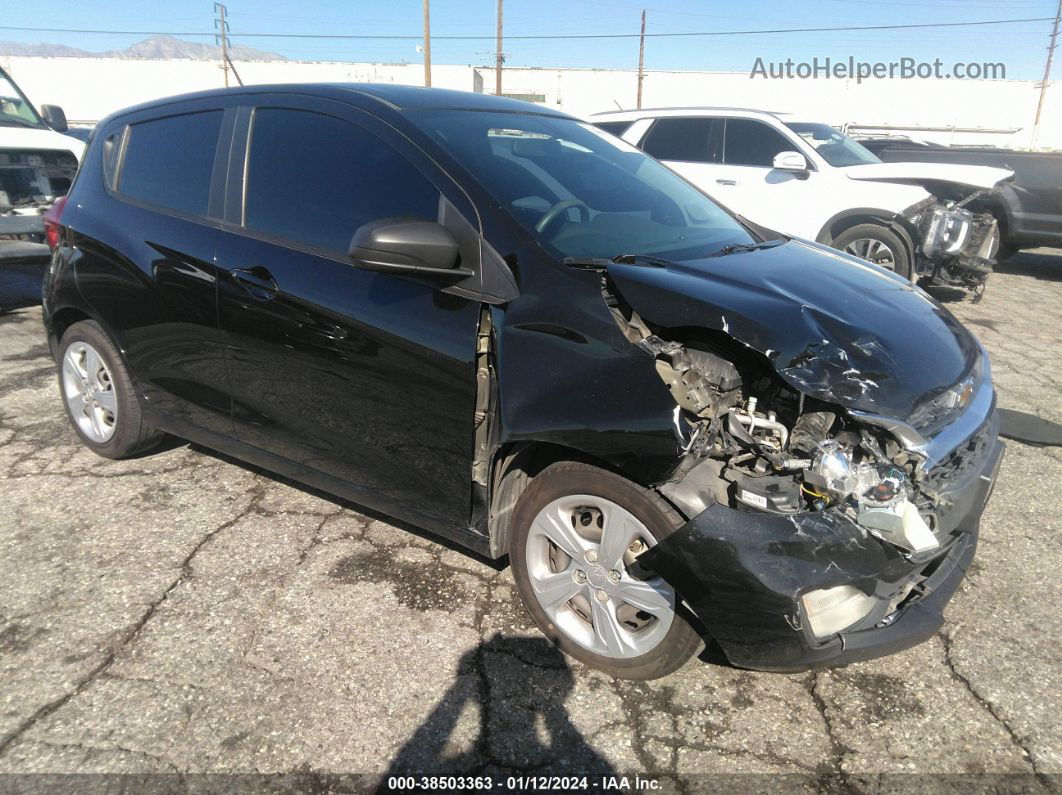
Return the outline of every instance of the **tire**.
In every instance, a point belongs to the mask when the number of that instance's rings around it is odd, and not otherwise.
[[[995,261],[1000,262],[1004,261],[1014,256],[1020,251],[1020,247],[1016,243],[1005,241],[999,243],[997,249],[994,253],[994,257]]]
[[[129,373],[116,347],[98,324],[93,321],[81,321],[70,326],[63,335],[59,346],[58,383],[66,415],[84,445],[100,456],[111,459],[121,459],[135,456],[157,445],[164,435],[143,423],[141,410]]]
[[[911,260],[906,245],[896,233],[884,226],[873,223],[865,223],[853,227],[843,232],[834,239],[830,245],[837,249],[882,266],[910,280],[912,276]],[[886,248],[890,252],[889,263],[882,257]]]
[[[514,510],[510,557],[516,586],[527,609],[542,632],[564,652],[587,665],[620,679],[648,680],[665,676],[681,668],[697,651],[702,641],[687,619],[673,590],[660,578],[638,573],[636,554],[672,533],[684,520],[659,497],[613,473],[579,462],[563,462],[551,465],[537,475],[519,499]],[[625,600],[637,600],[638,607]]]

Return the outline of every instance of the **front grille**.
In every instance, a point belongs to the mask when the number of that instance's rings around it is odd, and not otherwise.
[[[970,232],[967,240],[961,251],[961,255],[985,258],[989,258],[993,248],[995,248],[998,236],[997,223],[993,216],[986,213],[972,217]]]
[[[934,510],[944,510],[952,504],[948,494],[965,488],[971,478],[977,477],[983,470],[998,433],[998,416],[994,412],[968,440],[961,444],[945,457],[924,476],[921,483],[921,490]]]

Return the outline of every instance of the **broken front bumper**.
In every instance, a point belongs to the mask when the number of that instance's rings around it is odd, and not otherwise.
[[[50,260],[51,252],[47,244],[43,242],[44,234],[43,218],[39,215],[11,215],[9,216],[0,216],[0,264],[46,263]]]
[[[992,271],[999,242],[998,222],[988,213],[975,214],[961,207],[946,207],[938,205],[927,213],[926,228],[920,252],[931,265],[917,270],[930,273],[939,280],[967,285],[983,282]]]
[[[932,558],[916,562],[835,511],[776,516],[737,510],[716,503],[641,556],[638,561],[667,580],[696,614],[733,665],[760,670],[789,671],[828,665],[841,665],[906,649],[928,639],[942,624],[942,611],[964,576],[974,556],[982,511],[989,497],[1003,453],[1003,444],[995,438],[983,465],[951,495],[964,509],[943,546]],[[849,585],[877,598],[876,606],[866,617],[845,630],[824,639],[813,636],[799,598],[808,591]]]

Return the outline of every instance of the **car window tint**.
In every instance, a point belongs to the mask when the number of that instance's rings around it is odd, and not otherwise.
[[[723,160],[724,164],[766,167],[772,167],[774,156],[783,151],[797,151],[797,146],[781,134],[762,122],[751,119],[727,119],[725,127]]]
[[[621,136],[631,125],[634,121],[614,121],[610,122],[601,122],[593,123],[596,127],[617,136]]]
[[[102,160],[104,179],[108,188],[114,189],[113,179],[114,181],[115,168],[119,147],[118,145],[120,137],[119,133],[111,133],[104,141],[102,147]]]
[[[642,145],[643,150],[659,160],[672,160],[702,162],[708,162],[708,144],[711,119],[705,118],[661,118],[654,123]]]
[[[153,204],[196,215],[206,215],[215,156],[223,113],[219,110],[180,115],[131,124],[119,178],[119,190],[122,194]]]
[[[345,254],[355,231],[365,223],[387,217],[404,216],[433,221],[438,220],[439,192],[431,182],[397,151],[372,134],[348,122],[319,113],[288,109],[260,108],[255,111],[252,128],[246,190],[245,224],[248,228],[277,237]]]

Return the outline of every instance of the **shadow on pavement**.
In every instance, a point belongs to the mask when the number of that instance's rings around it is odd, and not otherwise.
[[[1062,249],[1034,249],[1020,252],[1001,262],[997,263],[994,269],[996,273],[1030,276],[1043,280],[1054,281],[1062,281]],[[988,285],[991,290],[991,278]]]
[[[483,775],[497,777],[511,774],[588,776],[597,779],[616,774],[610,764],[593,749],[569,717],[565,703],[574,688],[574,677],[561,652],[543,638],[508,637],[496,634],[462,656],[454,683],[405,745],[399,750],[381,784],[381,791],[386,791],[391,776]]]
[[[0,266],[0,314],[30,306],[40,305],[41,301],[41,292],[45,266],[40,264],[9,264]]]

